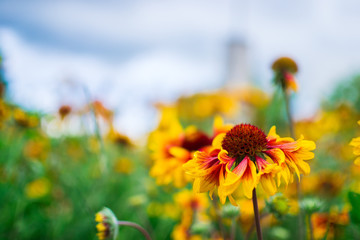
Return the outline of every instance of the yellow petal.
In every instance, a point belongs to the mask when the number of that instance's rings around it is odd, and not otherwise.
[[[221,133],[217,135],[214,139],[212,143],[212,146],[216,149],[221,149],[223,138],[225,137],[226,133]]]
[[[267,174],[263,176],[262,176],[260,180],[261,185],[265,192],[269,194],[270,195],[274,195],[276,192],[277,188],[275,182],[273,178]]]
[[[355,159],[354,164],[360,166],[360,157],[359,157]]]
[[[175,157],[179,159],[185,159],[189,158],[189,153],[186,149],[179,147],[172,147],[169,149],[169,153]]]

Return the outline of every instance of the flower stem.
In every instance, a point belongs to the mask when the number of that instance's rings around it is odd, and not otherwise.
[[[292,138],[295,138],[294,125],[292,114],[291,115],[290,98],[289,93],[284,89],[283,88],[283,92],[285,100],[286,110],[287,116],[289,123],[289,128],[290,134]]]
[[[212,202],[215,212],[215,216],[219,226],[220,233],[225,239],[225,232],[223,224],[221,215],[220,210],[218,204],[219,199],[218,198],[217,196],[214,196],[212,200]]]
[[[255,221],[257,235],[257,239],[260,240],[262,240],[262,233],[260,223],[260,217],[259,213],[257,197],[256,193],[256,189],[254,187],[253,191],[252,196],[253,194],[252,198],[254,211]]]
[[[117,222],[119,226],[129,226],[134,228],[141,232],[147,240],[151,240],[151,238],[148,232],[143,228],[139,225],[135,223],[127,221],[119,221]]]
[[[230,238],[231,240],[235,240],[236,232],[236,218],[234,217],[232,218],[231,227]]]
[[[311,214],[308,214],[307,217],[309,232],[309,238],[310,240],[314,240],[313,229],[311,221]]]

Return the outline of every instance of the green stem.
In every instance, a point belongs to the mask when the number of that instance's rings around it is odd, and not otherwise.
[[[235,239],[236,231],[236,218],[234,217],[233,216],[231,226],[230,239],[233,240]]]
[[[284,89],[283,88],[283,92],[285,100],[286,110],[287,116],[289,123],[289,128],[290,134],[292,138],[295,138],[294,125],[293,118],[291,113],[290,98],[289,93]]]
[[[89,103],[89,104],[94,121],[95,131],[96,136],[100,144],[101,152],[100,150],[99,161],[100,169],[102,174],[104,174],[107,170],[107,161],[105,153],[105,147],[104,142],[101,135],[100,128],[97,117],[96,116],[95,108],[89,93],[88,89],[84,86],[83,88],[84,92],[85,95]]]
[[[129,226],[134,228],[141,232],[147,240],[151,240],[151,238],[148,232],[143,228],[139,225],[135,223],[127,221],[119,221],[117,222],[119,226]]]
[[[220,210],[218,204],[218,200],[219,200],[217,196],[214,196],[212,202],[215,212],[215,216],[218,223],[221,236],[223,236],[225,239],[225,230],[223,225],[222,218],[220,212]]]
[[[311,221],[311,214],[307,214],[307,218],[309,231],[309,238],[310,240],[314,240],[313,231],[313,229]]]
[[[260,217],[259,213],[257,197],[256,193],[256,189],[254,187],[252,194],[253,195],[252,198],[254,211],[255,221],[257,235],[257,239],[260,240],[262,240],[262,234],[260,222]]]

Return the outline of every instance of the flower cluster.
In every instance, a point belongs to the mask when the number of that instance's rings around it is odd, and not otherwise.
[[[296,141],[291,138],[282,138],[276,134],[275,127],[272,127],[267,136],[262,130],[255,126],[248,124],[240,124],[235,126],[227,132],[218,134],[212,142],[212,147],[205,150],[196,152],[193,159],[188,162],[184,165],[185,172],[195,178],[193,186],[195,192],[205,192],[210,191],[210,197],[216,188],[221,201],[225,203],[227,196],[233,205],[237,205],[236,200],[244,194],[247,198],[251,198],[253,189],[256,188],[259,182],[266,193],[272,195],[276,193],[278,187],[282,180],[286,184],[293,181],[293,175],[310,174],[310,166],[304,161],[312,159],[314,155],[311,151],[315,149],[315,143],[311,141],[305,140],[301,137]]]

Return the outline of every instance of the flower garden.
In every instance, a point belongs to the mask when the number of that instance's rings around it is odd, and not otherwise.
[[[7,70],[1,67],[0,96],[0,223],[0,239],[173,239],[177,240],[218,239],[360,239],[360,125],[360,77],[354,76],[341,83],[332,94],[326,97],[315,114],[305,119],[295,119],[294,97],[301,88],[301,80],[296,79],[297,65],[292,59],[285,57],[276,60],[272,66],[274,87],[272,92],[266,92],[254,86],[226,88],[179,97],[174,103],[158,103],[154,105],[159,115],[157,126],[140,140],[133,140],[114,127],[114,112],[99,101],[91,101],[81,107],[66,105],[60,106],[58,112],[49,114],[29,110],[15,104],[7,96],[7,82],[3,73]],[[80,122],[84,130],[75,134],[69,131],[74,120]],[[87,131],[88,124],[93,131]]]

